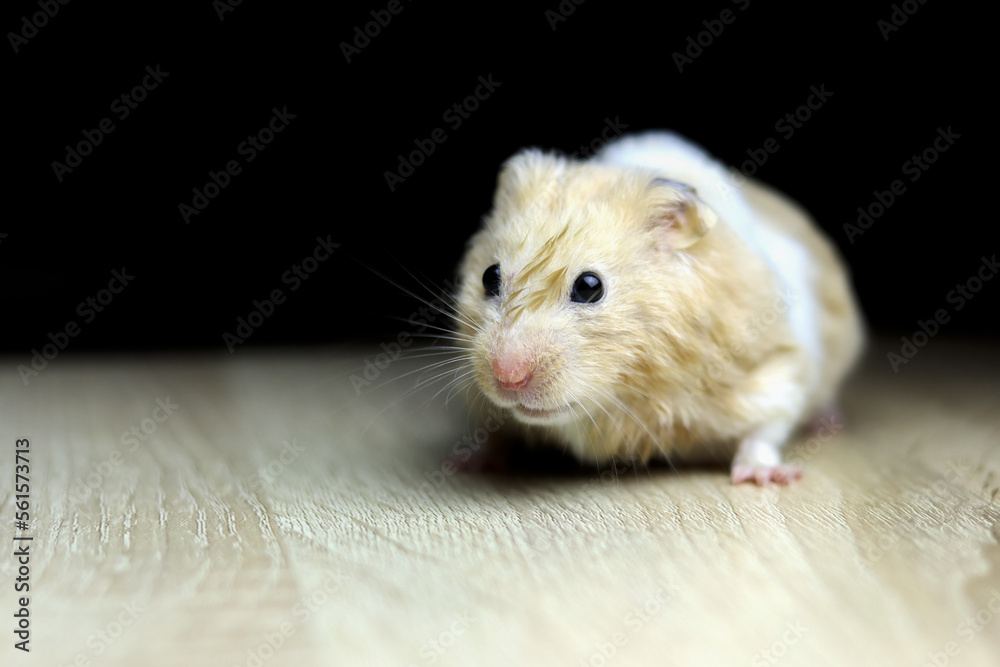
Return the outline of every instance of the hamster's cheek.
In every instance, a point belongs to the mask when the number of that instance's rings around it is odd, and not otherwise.
[[[565,344],[564,391],[578,398],[587,397],[602,403],[604,398],[617,395],[622,369],[628,366],[628,355],[624,333],[608,333],[616,331],[604,322],[596,320],[578,327],[574,334],[566,338]]]

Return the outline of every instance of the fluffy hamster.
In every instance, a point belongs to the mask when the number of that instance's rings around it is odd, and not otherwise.
[[[785,483],[801,473],[781,460],[781,449],[795,429],[829,406],[863,346],[862,321],[845,268],[832,246],[803,211],[774,191],[731,172],[692,143],[666,132],[620,138],[590,160],[578,161],[529,149],[514,156],[501,167],[492,210],[472,239],[460,267],[457,300],[459,331],[476,383],[489,402],[508,412],[529,438],[568,447],[579,459],[599,463],[615,458],[731,456],[732,482]]]

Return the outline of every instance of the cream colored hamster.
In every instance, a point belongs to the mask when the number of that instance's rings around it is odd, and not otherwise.
[[[831,245],[802,210],[774,191],[727,170],[698,147],[673,134],[656,132],[621,138],[587,161],[577,161],[532,149],[520,152],[503,164],[491,213],[471,240],[461,265],[457,306],[459,329],[477,385],[490,403],[509,412],[528,438],[567,447],[581,460],[601,463],[612,458],[731,456],[732,482],[786,483],[801,471],[781,461],[781,450],[795,428],[829,406],[863,346],[862,319],[844,266]]]

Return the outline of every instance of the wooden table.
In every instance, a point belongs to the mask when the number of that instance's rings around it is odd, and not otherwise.
[[[844,396],[845,429],[794,444],[807,474],[791,488],[733,487],[723,469],[638,469],[502,475],[454,473],[443,458],[469,430],[462,404],[426,393],[402,396],[412,375],[377,386],[415,367],[399,359],[359,396],[350,380],[359,350],[332,349],[222,352],[195,356],[57,357],[26,386],[14,369],[29,358],[3,358],[0,494],[5,555],[0,557],[0,608],[9,628],[19,606],[13,543],[15,439],[29,438],[30,482],[30,543],[30,655],[17,650],[8,628],[0,652],[1,665],[252,665],[556,665],[601,667],[605,665],[998,665],[1000,656],[1000,348],[935,340],[895,374],[884,356],[894,342],[880,340]]]

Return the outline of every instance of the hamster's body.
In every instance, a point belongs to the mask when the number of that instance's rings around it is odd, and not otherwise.
[[[582,460],[601,462],[611,458],[694,457],[705,454],[732,456],[734,481],[785,482],[799,472],[781,463],[780,450],[796,427],[830,405],[862,346],[862,324],[846,272],[833,247],[803,211],[772,190],[732,174],[691,143],[665,132],[622,138],[585,163],[528,150],[512,157],[501,172],[493,209],[483,229],[472,238],[460,269],[459,333],[470,350],[475,381],[492,404],[507,409],[529,438],[567,446]]]

